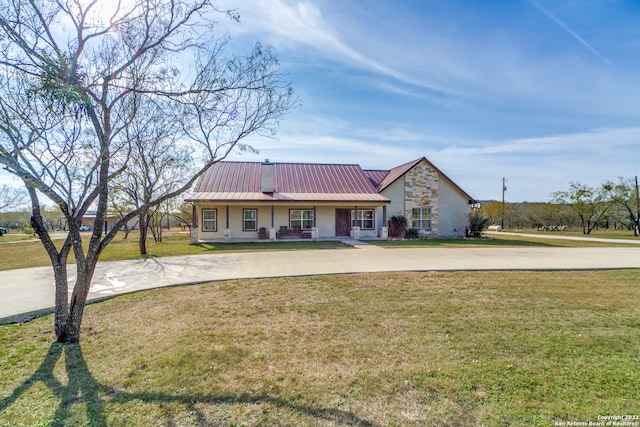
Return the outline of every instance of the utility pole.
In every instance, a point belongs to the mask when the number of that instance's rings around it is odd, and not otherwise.
[[[505,192],[507,189],[505,183],[506,181],[504,176],[502,179],[502,192],[501,221],[501,227],[503,231],[504,229],[504,220],[505,202]]]
[[[634,233],[635,236],[639,236],[638,235],[640,231],[640,198],[638,184],[638,178],[639,177],[635,176],[635,181],[636,203],[636,217]]]

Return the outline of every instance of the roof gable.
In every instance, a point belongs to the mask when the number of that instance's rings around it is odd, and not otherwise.
[[[424,159],[425,160],[427,159],[425,157],[412,161],[396,167],[390,170],[388,174],[380,184],[378,188],[379,191],[382,191],[388,187],[405,174]]]
[[[425,162],[437,172],[438,176],[444,178],[449,182],[469,200],[475,200],[470,195],[459,186],[425,157],[422,157],[391,169],[386,177],[382,181],[377,189],[381,192],[387,188],[404,175],[416,166],[422,162]]]

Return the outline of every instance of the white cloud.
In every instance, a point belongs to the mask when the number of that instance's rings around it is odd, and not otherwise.
[[[497,199],[500,195],[500,181],[503,176],[510,179],[508,201],[548,201],[551,192],[567,189],[569,181],[578,181],[594,187],[607,180],[615,180],[618,176],[630,177],[635,176],[640,159],[640,155],[635,148],[640,137],[640,128],[603,128],[587,132],[491,143],[484,140],[477,148],[469,141],[463,145],[449,147],[431,154],[434,163],[449,171],[467,185],[466,190],[475,197],[482,199]]]
[[[388,169],[414,159],[425,156],[473,197],[480,199],[499,199],[502,176],[508,179],[507,201],[548,201],[552,192],[568,188],[569,181],[576,181],[595,186],[606,180],[615,180],[619,176],[631,177],[637,174],[637,166],[640,162],[640,154],[633,150],[640,137],[640,128],[595,129],[589,132],[505,141],[464,141],[444,135],[424,135],[423,142],[415,141],[407,145],[392,142],[393,135],[382,135],[381,139],[366,138],[373,130],[364,129],[353,132],[363,137],[328,136],[320,134],[284,134],[276,141],[262,139],[253,141],[253,145],[261,150],[259,155],[232,156],[233,160],[260,161],[266,158],[278,162],[353,163],[372,169]],[[450,144],[441,149],[435,148],[429,141],[438,138],[438,144]],[[415,137],[419,134],[409,134]]]
[[[312,47],[323,52],[331,52],[333,56],[350,58],[358,62],[367,60],[340,40],[335,32],[324,20],[322,14],[317,6],[306,2],[294,2],[290,4],[282,0],[256,0],[247,8],[240,7],[239,10],[243,24],[238,28],[233,28],[238,32],[246,31],[267,33],[272,40],[279,44],[287,44],[292,42]]]
[[[310,47],[327,59],[343,63],[386,76],[406,84],[440,92],[452,93],[452,89],[438,83],[434,80],[416,77],[385,64],[395,64],[391,61],[387,61],[384,55],[366,55],[363,48],[367,45],[376,45],[381,42],[376,34],[371,34],[371,39],[364,45],[353,46],[342,38],[340,32],[327,21],[320,10],[316,5],[306,2],[287,2],[283,0],[258,0],[253,2],[250,8],[240,8],[244,26],[233,27],[232,33],[255,32],[266,34],[270,43],[283,48],[305,48]],[[461,70],[465,67],[457,67]]]
[[[251,143],[260,153],[256,155],[234,155],[230,159],[248,161],[260,161],[267,158],[274,162],[337,163],[359,164],[365,168],[379,168],[384,169],[392,167],[421,156],[415,148],[401,148],[393,144],[373,143],[368,140],[335,136],[309,135],[290,135],[286,134],[275,140],[255,140]]]
[[[515,155],[547,154],[551,155],[565,153],[572,153],[607,152],[623,150],[625,146],[629,148],[635,148],[640,137],[640,128],[604,128],[592,130],[588,132],[521,139],[499,142],[482,141],[464,147],[454,146],[444,149],[443,154],[457,156],[483,156],[507,154]]]
[[[542,13],[548,17],[556,24],[599,58],[608,64],[612,62],[605,57],[589,43],[577,33],[572,29],[563,21],[549,11],[543,7],[539,3],[530,0],[529,2],[537,9]]]
[[[472,101],[496,110],[514,101],[525,107],[536,106],[539,110],[559,112],[570,110],[601,114],[627,114],[640,96],[640,87],[634,83],[635,74],[624,74],[621,68],[605,67],[601,64],[585,61],[558,48],[547,49],[549,42],[534,23],[529,24],[532,15],[543,14],[593,53],[608,61],[604,56],[568,25],[533,0],[516,7],[504,18],[524,20],[518,28],[497,18],[487,21],[483,31],[466,28],[458,16],[441,12],[440,8],[429,6],[435,13],[425,13],[426,7],[416,16],[404,15],[411,12],[411,7],[396,6],[390,16],[379,13],[386,10],[377,1],[364,5],[352,1],[339,6],[332,2],[284,0],[253,0],[248,6],[227,1],[229,7],[238,7],[242,17],[242,24],[231,26],[232,34],[249,34],[274,44],[287,63],[332,67],[337,63],[347,66],[346,70],[332,70],[338,79],[346,71],[352,77],[354,68],[373,73],[363,83],[386,92],[425,100],[433,105]]]
[[[371,129],[358,129],[354,131],[354,134],[360,138],[365,138],[368,140],[384,141],[392,143],[400,143],[404,145],[413,142],[421,142],[425,140],[425,135],[421,133],[413,131],[405,126],[394,124],[389,124],[383,127]]]

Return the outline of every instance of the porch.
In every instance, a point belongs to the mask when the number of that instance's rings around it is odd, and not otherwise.
[[[194,206],[194,224],[191,237],[191,242],[234,242],[296,240],[316,240],[325,239],[336,240],[342,238],[387,238],[386,218],[386,207],[376,204],[352,206],[321,204],[309,206],[288,204],[276,206],[229,204],[199,204]]]
[[[215,239],[204,241],[191,241],[192,244],[242,244],[248,243],[257,244],[264,244],[266,248],[269,244],[279,243],[302,243],[325,242],[340,242],[348,246],[353,246],[366,245],[366,241],[371,241],[380,240],[387,240],[380,237],[375,237],[371,238],[367,237],[365,241],[354,239],[350,237],[320,237],[316,239],[302,238],[289,238],[273,240],[253,238],[240,238],[225,240],[224,238],[220,239]]]

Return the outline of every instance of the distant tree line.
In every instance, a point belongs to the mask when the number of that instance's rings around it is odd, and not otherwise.
[[[492,224],[501,224],[504,216],[504,228],[525,229],[548,229],[556,226],[579,227],[579,222],[569,205],[544,202],[504,203],[497,201],[491,201],[482,205],[480,212],[490,218]]]
[[[180,228],[184,231],[190,231],[192,224],[191,205],[182,203],[178,206],[170,206],[174,210],[168,211],[159,211],[153,213],[152,217],[147,226],[156,242],[161,241],[162,229],[166,229],[168,226],[172,228]],[[8,229],[14,233],[23,233],[21,232],[34,233],[30,225],[30,220],[32,213],[31,209],[25,207],[0,212],[0,226]],[[67,231],[67,225],[63,214],[57,206],[49,206],[45,205],[42,209],[43,225],[49,232],[56,231]],[[133,227],[127,226],[122,227],[122,238],[127,239],[130,232],[134,229],[139,230],[139,224],[134,222]],[[120,218],[121,214],[115,210],[111,210],[108,214]],[[174,205],[180,202],[177,200]]]
[[[490,201],[482,205],[480,212],[491,219],[491,223],[500,224],[504,221],[504,228],[525,229],[538,229],[555,230],[565,227],[581,229],[584,234],[589,234],[595,229],[630,230],[638,237],[639,217],[639,200],[635,179],[619,178],[617,182],[607,180],[595,188],[579,182],[571,182],[567,190],[554,192],[551,196],[550,202],[524,203],[504,203],[497,201]]]

